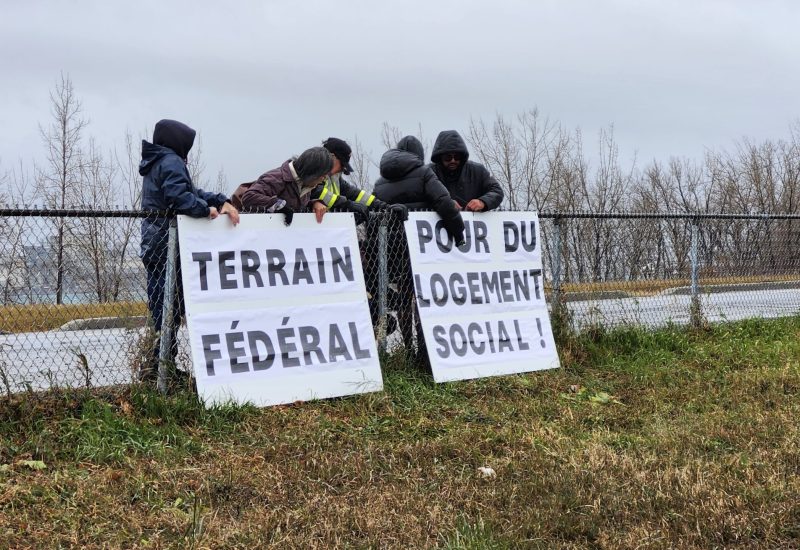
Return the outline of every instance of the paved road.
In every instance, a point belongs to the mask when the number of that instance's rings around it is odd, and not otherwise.
[[[642,298],[627,298],[591,301],[569,302],[568,306],[573,313],[575,321],[579,327],[598,323],[607,326],[616,326],[630,324],[652,327],[664,326],[671,322],[677,324],[689,324],[691,296],[683,294],[665,294]],[[703,294],[701,299],[703,313],[708,322],[732,321],[750,318],[770,318],[794,315],[800,313],[800,289],[782,289],[778,290],[743,291]]]
[[[94,387],[128,383],[133,379],[130,367],[136,355],[137,345],[143,329],[106,329],[102,330],[55,331],[6,335],[0,336],[0,393],[47,389],[56,385],[62,387],[84,387],[88,383]],[[668,323],[685,324],[689,322],[690,297],[686,295],[664,294],[651,297],[577,301],[568,303],[578,327],[599,323],[605,326],[631,324],[653,327],[663,326]],[[800,289],[742,291],[706,294],[701,298],[706,319],[712,322],[759,317],[770,318],[800,314]],[[179,334],[179,359],[188,364],[187,333],[184,326]],[[87,374],[84,364],[89,366]]]

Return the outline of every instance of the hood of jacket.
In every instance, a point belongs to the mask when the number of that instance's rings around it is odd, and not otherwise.
[[[173,155],[177,154],[171,149],[163,146],[153,144],[142,139],[142,149],[141,154],[142,156],[139,167],[139,174],[145,176],[151,171],[155,164],[168,155]],[[176,158],[175,162],[180,162]]]
[[[397,149],[404,151],[407,151],[416,155],[424,162],[424,148],[421,142],[415,136],[409,135],[402,138],[397,144]]]
[[[195,130],[178,121],[163,119],[156,124],[153,135],[153,144],[142,139],[142,157],[139,167],[139,173],[143,176],[147,175],[156,163],[169,154],[175,154],[185,161],[192,146],[196,135]]]
[[[155,124],[153,136],[153,144],[163,146],[173,150],[181,158],[186,160],[191,149],[196,135],[196,131],[185,124],[174,120],[164,119]]]
[[[381,176],[388,180],[396,180],[404,178],[408,173],[424,164],[422,158],[411,152],[399,149],[389,149],[381,158],[379,167]]]
[[[439,133],[435,142],[431,155],[431,161],[438,164],[442,154],[447,153],[460,153],[463,157],[462,167],[466,163],[469,157],[469,153],[465,142],[458,132],[454,130],[447,130]]]

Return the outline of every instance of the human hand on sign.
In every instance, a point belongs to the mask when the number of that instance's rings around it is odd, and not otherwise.
[[[472,199],[466,206],[465,210],[476,212],[485,210],[485,203],[479,199]]]
[[[315,201],[312,206],[312,209],[316,217],[317,223],[322,223],[323,218],[325,213],[327,212],[327,208],[323,202],[319,201]]]
[[[229,202],[225,202],[221,208],[220,213],[228,215],[231,222],[234,226],[238,225],[240,220],[239,213],[237,209]]]
[[[215,219],[218,217],[219,213],[216,207],[210,207],[209,210],[209,216],[208,214],[209,219]]]

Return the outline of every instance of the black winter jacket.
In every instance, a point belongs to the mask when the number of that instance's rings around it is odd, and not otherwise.
[[[404,204],[410,209],[434,209],[443,220],[449,235],[455,238],[458,243],[463,239],[464,223],[447,190],[429,166],[425,166],[423,160],[413,153],[398,149],[391,149],[382,156],[380,163],[380,177],[375,183],[373,194],[380,199],[390,204]]]
[[[142,210],[163,210],[195,217],[207,217],[211,206],[221,208],[227,200],[226,195],[206,192],[194,186],[189,175],[185,160],[193,144],[195,131],[181,122],[169,120],[161,120],[156,126],[153,138],[154,144],[142,140],[142,158],[138,171],[143,177],[142,197],[141,204]],[[166,257],[168,227],[169,221],[165,218],[143,218],[141,225],[141,245],[140,256],[146,264],[165,261]]]
[[[504,197],[503,191],[500,185],[483,165],[469,160],[469,153],[464,141],[456,130],[441,131],[436,140],[431,156],[431,162],[430,166],[450,193],[451,197],[459,202],[463,208],[471,199],[479,199],[485,203],[487,210],[492,210],[500,206]],[[447,172],[439,161],[443,153],[460,153],[464,159],[456,172],[452,173]]]

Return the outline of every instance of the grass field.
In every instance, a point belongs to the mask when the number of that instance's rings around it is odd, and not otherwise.
[[[147,315],[147,307],[145,302],[112,302],[110,303],[82,304],[33,304],[0,306],[0,330],[12,333],[43,331],[51,330],[60,327],[71,320],[107,317],[130,317]]]
[[[406,367],[398,357],[388,358],[384,367],[386,392],[261,410],[245,407],[202,408],[188,390],[166,398],[140,387],[109,394],[64,393],[0,403],[0,548],[195,548],[328,547],[553,548],[798,548],[800,539],[800,318],[721,325],[697,332],[674,328],[655,332],[631,330],[585,334],[561,344],[562,370],[440,385]],[[491,468],[495,474],[480,474],[480,467]]]

